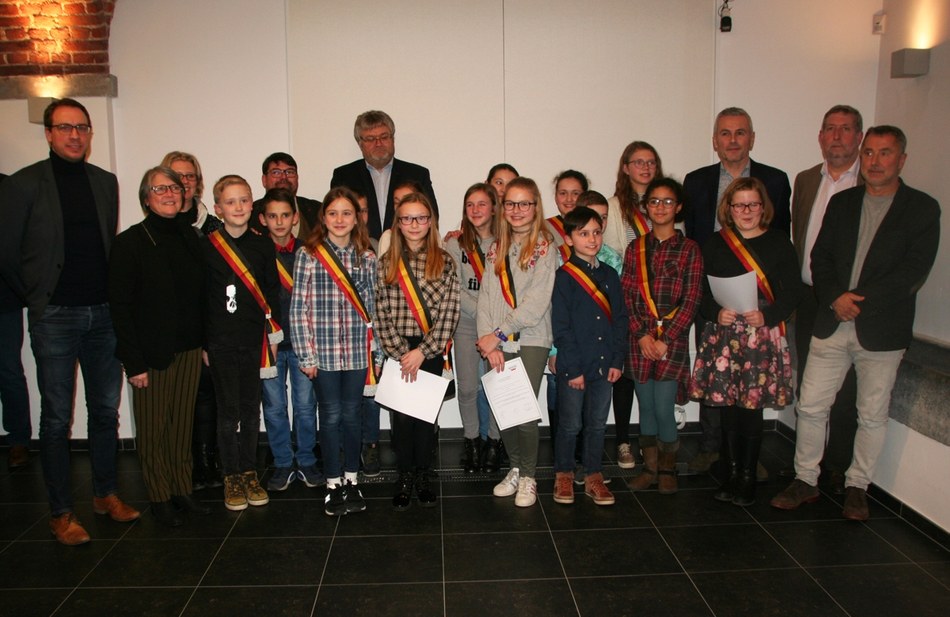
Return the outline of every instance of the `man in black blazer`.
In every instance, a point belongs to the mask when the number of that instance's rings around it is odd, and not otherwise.
[[[733,180],[740,177],[754,177],[762,181],[773,205],[775,214],[770,226],[788,233],[790,226],[789,206],[791,190],[787,175],[783,171],[751,160],[750,155],[755,139],[751,117],[744,109],[729,106],[717,115],[712,140],[713,147],[720,159],[719,163],[697,169],[687,174],[683,184],[686,197],[684,220],[686,235],[702,247],[708,238],[721,229],[716,217],[717,206],[724,191]],[[720,409],[703,405],[700,409],[700,422],[703,434],[698,454],[689,464],[690,471],[700,472],[708,470],[711,463],[718,459],[721,438]],[[700,316],[696,322],[697,345],[705,322]],[[767,473],[760,463],[758,467],[759,480],[767,479]]]
[[[383,231],[391,227],[394,215],[393,189],[405,181],[414,181],[422,186],[432,205],[434,213],[438,216],[438,209],[428,169],[421,166],[394,158],[394,147],[395,128],[392,119],[385,112],[373,110],[362,113],[357,117],[354,128],[354,137],[364,157],[334,169],[330,187],[345,186],[366,196],[369,210],[369,233],[372,238],[379,239]]]
[[[88,543],[91,538],[74,514],[69,445],[77,362],[81,368],[86,393],[89,450],[92,463],[93,511],[124,523],[139,518],[139,512],[118,499],[116,465],[118,413],[123,370],[115,355],[116,343],[107,296],[108,258],[118,223],[118,187],[115,175],[86,162],[93,134],[89,113],[81,103],[69,98],[52,101],[44,113],[45,135],[51,149],[49,158],[24,168],[0,183],[0,274],[26,306],[41,398],[40,435],[42,464],[51,511],[50,532],[64,545]]]
[[[305,242],[312,229],[317,223],[322,202],[297,195],[299,180],[297,163],[291,155],[283,152],[275,152],[267,157],[262,164],[262,182],[265,192],[274,188],[282,188],[291,192],[295,198],[296,209],[299,216],[298,225],[293,230],[294,236]],[[250,227],[263,235],[267,235],[267,229],[260,221],[260,216],[263,212],[263,198],[254,201],[252,215],[249,222]]]
[[[866,492],[884,442],[891,394],[903,353],[912,341],[916,297],[936,258],[940,229],[940,206],[931,196],[905,185],[899,175],[906,159],[906,137],[898,127],[884,125],[868,129],[860,152],[861,172],[866,184],[841,192],[832,197],[810,257],[818,309],[797,410],[795,480],[770,502],[776,508],[791,509],[818,499],[817,481],[830,408],[849,368],[854,364],[858,377],[858,423],[851,464],[845,475],[844,518],[862,521],[869,517]]]

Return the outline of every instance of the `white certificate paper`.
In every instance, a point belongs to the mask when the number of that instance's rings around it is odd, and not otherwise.
[[[755,272],[751,271],[738,276],[726,278],[707,276],[713,296],[717,303],[728,310],[732,310],[740,314],[758,309],[757,284]]]
[[[481,377],[483,387],[498,425],[502,430],[531,421],[541,420],[541,413],[536,394],[530,383],[521,359],[516,358],[507,361],[502,372],[491,370]]]
[[[399,361],[387,357],[383,369],[376,391],[375,400],[379,404],[418,419],[434,424],[438,416],[449,381],[443,377],[419,370],[415,382],[408,382],[402,379]]]

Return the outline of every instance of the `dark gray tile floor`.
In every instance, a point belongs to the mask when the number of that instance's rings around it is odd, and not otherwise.
[[[516,616],[632,615],[683,616],[941,616],[950,615],[950,542],[946,533],[931,527],[921,531],[872,498],[872,517],[866,524],[841,520],[840,499],[824,491],[819,502],[789,513],[773,510],[766,501],[786,483],[774,474],[792,458],[792,445],[782,434],[767,432],[762,458],[774,478],[760,487],[758,503],[745,509],[712,500],[715,483],[709,475],[681,476],[679,494],[630,493],[623,480],[633,474],[613,466],[611,442],[604,457],[618,503],[611,507],[595,507],[579,488],[573,507],[553,503],[549,443],[542,444],[538,505],[528,509],[515,508],[512,500],[491,497],[495,477],[466,476],[457,469],[461,443],[445,440],[440,446],[440,500],[436,508],[394,513],[389,506],[393,469],[361,484],[369,506],[365,512],[335,519],[322,514],[323,491],[295,483],[265,506],[234,514],[222,508],[220,489],[195,494],[215,507],[213,513],[172,530],[159,526],[146,510],[141,520],[127,526],[92,514],[89,461],[84,452],[74,452],[74,483],[78,515],[94,538],[90,544],[74,548],[60,546],[49,536],[42,476],[36,454],[27,469],[0,472],[0,614],[7,616],[203,616],[231,615]],[[120,454],[121,494],[143,510],[147,505],[135,452]],[[687,435],[679,460],[690,458],[696,443]]]

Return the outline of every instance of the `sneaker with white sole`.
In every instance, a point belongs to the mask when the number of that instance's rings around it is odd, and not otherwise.
[[[620,443],[617,448],[617,463],[619,468],[626,469],[632,469],[636,467],[635,457],[634,457],[629,443]]]
[[[518,468],[511,468],[505,478],[494,487],[493,492],[494,496],[499,497],[507,497],[513,495],[518,491],[520,476]]]
[[[537,498],[537,486],[534,478],[526,477],[521,477],[518,484],[517,494],[515,498],[515,505],[519,507],[529,507],[535,505]]]
[[[344,494],[344,489],[342,485],[328,485],[325,497],[325,513],[330,516],[341,516],[347,513]]]
[[[248,471],[240,475],[242,480],[247,503],[252,506],[262,506],[269,503],[269,497],[265,490],[260,484],[256,471]]]
[[[303,481],[307,487],[312,488],[322,486],[326,484],[326,479],[317,467],[316,465],[300,466],[297,471],[297,477]]]
[[[266,489],[272,491],[285,491],[296,478],[296,473],[292,468],[286,467],[277,467],[274,471],[267,484]]]

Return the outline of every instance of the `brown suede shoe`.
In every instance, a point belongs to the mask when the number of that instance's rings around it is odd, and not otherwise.
[[[553,498],[556,503],[565,504],[574,504],[574,491],[573,480],[574,476],[573,472],[556,472]]]
[[[789,486],[771,499],[770,505],[775,508],[785,510],[793,510],[806,503],[812,503],[816,501],[821,497],[817,487],[813,487],[798,479],[794,479]]]
[[[845,519],[857,521],[866,521],[869,517],[869,509],[866,494],[866,490],[856,487],[851,486],[845,488],[845,500],[842,514]]]
[[[140,517],[140,512],[134,508],[126,504],[114,493],[105,497],[94,497],[93,502],[93,509],[96,514],[108,514],[114,521],[121,522],[130,522]]]
[[[598,472],[597,473],[589,474],[585,477],[585,494],[591,498],[596,505],[602,506],[613,505],[615,502],[615,498],[611,491],[606,487],[602,473]]]
[[[29,461],[29,451],[27,447],[22,445],[15,445],[10,447],[8,454],[8,466],[11,470],[23,467],[27,465]]]
[[[73,512],[68,512],[58,516],[51,517],[49,524],[50,531],[59,543],[69,546],[74,546],[84,544],[90,542],[90,537]]]

